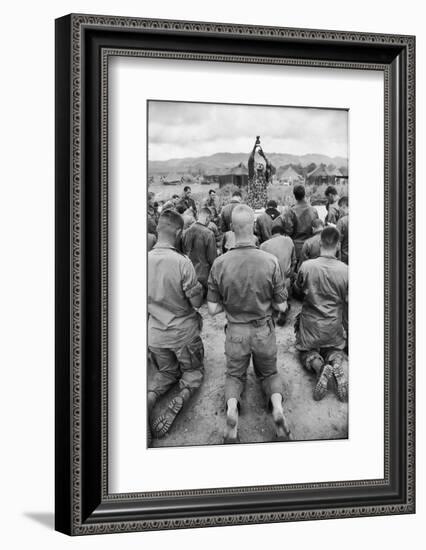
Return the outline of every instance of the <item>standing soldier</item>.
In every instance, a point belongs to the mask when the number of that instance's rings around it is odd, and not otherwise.
[[[275,172],[275,169],[272,164],[265,155],[260,145],[260,137],[257,136],[253,149],[248,160],[248,192],[247,203],[254,209],[264,208],[267,202],[267,186],[270,181],[272,181],[272,177]],[[256,149],[260,156],[265,160],[265,166],[261,161],[255,165],[255,157]]]
[[[245,384],[250,360],[252,356],[254,370],[271,407],[277,438],[282,439],[290,438],[290,433],[284,416],[283,407],[282,381],[277,371],[277,349],[274,324],[272,318],[273,308],[285,312],[287,305],[287,292],[284,286],[278,261],[274,256],[256,248],[253,242],[254,237],[253,233],[254,215],[252,209],[245,205],[238,205],[232,213],[232,227],[236,238],[235,246],[227,253],[216,259],[211,270],[208,283],[208,309],[211,316],[225,311],[227,320],[225,348],[226,364],[225,399],[227,411],[224,439],[225,443],[237,443],[238,419],[241,397]]]
[[[230,229],[232,212],[235,207],[242,202],[242,193],[238,190],[233,192],[230,203],[229,203],[223,207],[221,212],[220,219],[220,229],[223,234],[231,230]]]
[[[340,210],[340,217],[338,221],[336,226],[340,233],[341,249],[341,259],[344,263],[348,264],[349,258],[349,221],[348,216],[349,212],[348,201],[348,196],[344,196],[339,199],[338,203]]]
[[[312,236],[312,225],[314,220],[318,218],[317,210],[306,201],[305,194],[305,187],[299,184],[293,187],[293,193],[297,203],[289,209],[285,209],[283,213],[274,221],[273,225],[282,225],[286,234],[293,238],[295,246],[296,255],[298,262],[300,259],[301,251],[304,243],[308,238]]]
[[[193,198],[192,197],[192,192],[190,187],[189,186],[185,186],[183,190],[183,193],[178,204],[179,206],[183,206],[185,211],[189,209],[191,209],[195,218],[197,215],[197,210],[195,202]]]
[[[212,230],[208,228],[211,214],[209,208],[202,208],[200,212],[198,220],[185,232],[183,239],[183,246],[184,252],[188,255],[194,266],[198,280],[204,288],[204,297],[207,293],[207,282],[211,267],[217,255],[216,241],[215,236]]]
[[[340,216],[338,205],[338,201],[339,199],[337,191],[335,187],[329,184],[325,191],[325,196],[327,200],[326,208],[327,210],[327,214],[325,220],[325,225],[332,225],[336,226],[338,220]]]
[[[219,217],[220,209],[217,197],[216,196],[216,192],[213,188],[209,190],[208,198],[205,200],[204,205],[205,207],[209,208],[209,209],[211,213],[211,221],[217,226],[219,222]]]
[[[203,379],[204,348],[201,338],[201,317],[195,308],[201,307],[203,296],[202,285],[198,282],[195,270],[190,260],[180,252],[183,221],[179,214],[171,210],[167,210],[160,217],[158,225],[158,241],[148,256],[148,344],[150,355],[156,370],[154,375],[148,382],[148,418],[151,419],[152,410],[158,398],[178,382],[180,390],[179,394],[171,400],[165,413],[151,423],[156,437],[162,437],[167,433],[184,404],[201,384]],[[150,444],[150,431],[148,426],[148,444]]]
[[[257,217],[255,225],[256,227],[255,232],[259,239],[259,244],[263,243],[272,237],[272,229],[273,221],[281,214],[277,209],[277,202],[274,200],[269,200],[266,206],[265,212],[261,214]]]
[[[340,401],[346,401],[348,392],[346,375],[343,368],[344,351],[346,344],[346,336],[344,328],[344,321],[348,298],[348,267],[336,258],[336,254],[339,244],[339,232],[335,227],[325,227],[321,234],[321,256],[315,259],[305,261],[300,267],[295,286],[298,293],[303,294],[304,298],[301,312],[296,320],[295,328],[296,336],[296,348],[299,350],[303,366],[317,375],[316,385],[314,391],[314,400],[321,400],[325,395],[328,388],[328,382],[334,377],[337,387],[337,395]]]

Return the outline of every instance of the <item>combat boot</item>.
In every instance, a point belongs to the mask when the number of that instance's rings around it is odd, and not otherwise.
[[[328,384],[333,375],[333,370],[330,364],[325,364],[320,374],[317,379],[316,385],[314,391],[313,396],[316,401],[322,400],[326,394],[328,390]]]

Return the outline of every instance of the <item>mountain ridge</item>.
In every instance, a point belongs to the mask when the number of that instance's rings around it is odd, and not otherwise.
[[[219,152],[211,155],[205,155],[196,157],[174,158],[166,160],[148,161],[148,171],[150,176],[161,174],[162,175],[173,172],[180,174],[191,173],[201,173],[205,174],[219,172],[235,166],[242,162],[247,165],[249,153],[233,153]],[[348,167],[348,158],[340,156],[329,157],[331,156],[316,153],[307,153],[302,155],[298,155],[286,153],[268,153],[267,157],[272,163],[277,168],[284,165],[292,164],[304,167],[312,163],[319,164],[333,165],[337,167]]]

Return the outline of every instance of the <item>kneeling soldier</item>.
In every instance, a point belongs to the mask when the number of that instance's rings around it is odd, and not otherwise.
[[[342,365],[345,355],[343,351],[346,345],[346,336],[343,323],[348,297],[348,267],[336,258],[336,254],[339,244],[340,235],[337,229],[331,226],[324,229],[321,233],[320,244],[321,254],[318,258],[305,261],[300,267],[295,285],[297,292],[304,296],[302,309],[295,323],[296,341],[296,347],[299,351],[304,367],[317,374],[317,380],[314,392],[314,400],[321,400],[325,395],[328,388],[328,383],[333,377],[337,386],[337,395],[340,401],[346,401],[348,392],[347,378]]]
[[[213,316],[225,310],[228,323],[226,330],[225,352],[226,361],[225,399],[227,410],[226,426],[224,437],[225,443],[237,443],[238,418],[241,395],[243,391],[251,356],[254,370],[271,407],[277,438],[281,440],[290,439],[290,433],[283,411],[282,381],[277,371],[277,349],[274,325],[272,318],[273,307],[284,313],[287,306],[287,296],[278,262],[274,256],[255,247],[253,234],[254,216],[253,210],[244,204],[235,207],[232,213],[232,229],[235,235],[235,245],[225,254],[216,259],[210,272],[207,297],[209,313]]]
[[[148,416],[150,420],[152,410],[159,396],[165,393],[178,382],[181,391],[169,404],[166,412],[151,423],[156,437],[162,437],[167,433],[184,404],[196,389],[200,387],[203,377],[204,348],[200,337],[201,329],[201,317],[195,308],[201,307],[203,296],[203,289],[197,278],[195,270],[190,260],[180,252],[183,226],[183,219],[179,214],[171,210],[167,210],[160,216],[158,226],[158,241],[148,256],[148,343],[150,355],[156,370],[152,379],[148,381]]]

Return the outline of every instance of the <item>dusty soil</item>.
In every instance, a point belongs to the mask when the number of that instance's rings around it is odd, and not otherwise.
[[[332,388],[320,403],[313,400],[314,377],[303,369],[296,350],[293,327],[294,319],[301,307],[301,303],[293,299],[292,306],[286,325],[282,327],[276,327],[278,350],[278,368],[285,385],[284,411],[295,440],[343,439],[348,437],[348,404],[339,402]],[[225,421],[225,412],[223,392],[225,378],[224,333],[225,317],[222,313],[212,319],[208,314],[205,304],[200,310],[204,320],[203,337],[205,349],[205,378],[202,386],[180,413],[171,430],[163,439],[154,439],[153,447],[222,444]],[[240,443],[267,442],[274,441],[273,424],[258,382],[250,364],[246,388],[241,405],[241,414],[239,424]],[[172,390],[155,405],[154,416],[160,414],[177,390]]]

